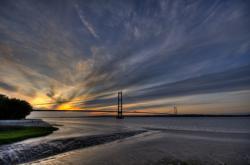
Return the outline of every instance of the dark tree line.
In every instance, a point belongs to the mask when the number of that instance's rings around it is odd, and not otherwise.
[[[27,102],[26,101],[14,98],[8,98],[7,96],[3,95],[0,94],[0,119],[23,119],[28,115],[29,115],[32,110],[32,106]]]

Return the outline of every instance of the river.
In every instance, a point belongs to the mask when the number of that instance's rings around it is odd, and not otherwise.
[[[41,164],[162,164],[174,161],[208,164],[219,164],[223,163],[232,164],[246,164],[250,163],[250,117],[128,117],[121,120],[110,117],[86,117],[80,112],[33,112],[28,118],[39,118],[59,128],[59,130],[47,136],[25,140],[17,143],[0,146],[0,160],[2,164],[16,164],[20,163]]]

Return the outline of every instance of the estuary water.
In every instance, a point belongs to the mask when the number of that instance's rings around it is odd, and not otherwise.
[[[104,129],[105,130],[111,128],[115,130],[114,128],[118,129],[123,129],[127,128],[132,129],[136,129],[146,127],[159,128],[172,129],[202,131],[227,132],[239,132],[246,133],[244,132],[250,133],[250,117],[128,117],[123,120],[118,120],[114,117],[115,118],[109,117],[85,117],[84,113],[78,112],[74,112],[70,111],[70,112],[65,111],[55,112],[56,111],[50,112],[44,112],[39,111],[33,112],[27,118],[35,118],[42,119],[50,123],[57,124],[61,124],[65,126],[70,125],[76,127],[77,131],[73,133],[78,133],[79,129],[83,129],[86,126],[96,126],[96,129]]]
[[[244,164],[250,163],[250,117],[126,117],[122,120],[110,117],[86,117],[80,112],[42,112],[38,111],[32,113],[28,118],[35,118],[42,119],[60,129],[47,136],[25,140],[17,143],[0,146],[0,164],[16,164],[20,163],[43,164],[103,164],[104,161],[107,164],[154,164],[166,163],[170,160],[183,161],[196,161],[203,164],[219,164],[223,163],[232,164],[237,164],[237,162]]]

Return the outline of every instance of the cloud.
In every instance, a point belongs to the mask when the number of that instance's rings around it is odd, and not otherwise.
[[[209,93],[213,93],[229,91],[245,90],[249,90],[250,88],[250,78],[249,74],[250,70],[250,66],[248,65],[246,66],[229,70],[223,72],[215,73],[187,79],[185,80],[179,81],[172,83],[168,83],[164,84],[154,87],[143,89],[139,91],[135,91],[133,96],[131,97],[139,98],[154,99],[162,97],[170,97],[190,95]]]
[[[143,88],[139,90],[125,92],[125,99],[126,104],[131,104],[141,102],[170,98],[186,96],[202,94],[215,93],[235,91],[244,90],[250,90],[250,75],[249,77],[250,70],[250,66],[248,65],[243,67],[227,70],[227,71],[210,74],[205,75],[197,77],[194,77],[172,83],[168,83],[155,86],[148,88]],[[100,97],[96,97],[95,99],[88,101],[84,102],[84,106],[99,106],[97,105],[108,106],[115,105],[117,96],[106,98],[105,94],[104,96]],[[155,107],[162,107],[167,105],[165,104],[161,105],[155,105]],[[153,106],[147,106],[149,105],[143,107],[153,108]],[[134,108],[129,108],[134,110]],[[138,108],[142,106],[136,107]]]
[[[35,2],[25,0],[18,2],[11,1],[0,2],[0,72],[1,80],[19,88],[20,97],[30,96],[29,100],[40,100],[34,102],[40,104],[48,102],[55,104],[54,108],[66,102],[76,101],[73,105],[86,108],[90,106],[94,107],[111,106],[115,104],[116,91],[121,90],[128,94],[128,103],[143,100],[169,98],[183,96],[248,89],[246,71],[250,63],[249,52],[250,54],[249,41],[250,37],[249,28],[249,6],[247,1],[216,1],[212,2],[196,1],[129,1],[109,1],[105,2],[93,1],[84,2],[80,1],[67,1],[48,3],[47,1]],[[223,80],[218,77],[225,77]]]
[[[101,38],[97,35],[97,34],[93,27],[85,18],[82,14],[82,13],[79,8],[77,4],[76,3],[75,7],[80,19],[81,20],[83,24],[93,36],[94,37],[97,39]]]
[[[8,91],[15,92],[19,89],[18,88],[12,85],[8,84],[4,82],[1,82],[0,80],[0,88],[1,88]]]

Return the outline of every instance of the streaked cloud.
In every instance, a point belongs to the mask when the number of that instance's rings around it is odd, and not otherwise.
[[[19,97],[30,101],[36,108],[47,109],[115,109],[117,91],[123,89],[128,110],[135,111],[162,111],[172,105],[185,103],[188,112],[192,112],[191,107],[199,107],[201,112],[210,112],[207,107],[213,107],[208,95],[218,95],[229,100],[235,98],[234,104],[242,112],[247,111],[245,100],[240,98],[250,94],[240,93],[241,97],[227,97],[228,92],[235,96],[237,92],[249,91],[250,45],[250,21],[249,2],[243,0],[235,1],[180,1],[167,1],[163,0],[155,1],[148,0],[144,1],[77,1],[63,0],[59,3],[55,1],[34,1],[28,0],[18,1],[0,1],[0,92],[15,97]],[[214,107],[221,104],[222,112],[232,112],[237,110],[229,107],[229,103],[226,101],[222,103],[214,103]],[[191,98],[192,106],[183,102],[182,98]],[[197,94],[201,98],[208,98],[198,103],[192,99],[198,99]],[[182,112],[186,112],[184,106]]]
[[[75,7],[78,14],[83,24],[89,31],[94,37],[98,39],[99,37],[96,33],[96,32],[90,23],[86,20],[82,14],[82,13],[79,8],[77,4],[76,3]]]

